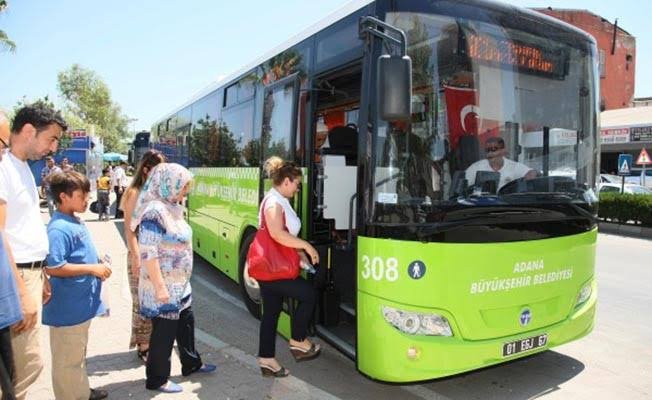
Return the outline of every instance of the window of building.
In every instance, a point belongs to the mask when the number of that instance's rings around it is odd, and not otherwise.
[[[599,68],[600,78],[605,78],[606,76],[606,54],[604,50],[600,49],[599,52]]]

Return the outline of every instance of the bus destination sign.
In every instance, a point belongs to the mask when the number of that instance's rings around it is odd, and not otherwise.
[[[521,71],[542,75],[553,76],[559,78],[565,76],[566,63],[562,51],[556,51],[539,46],[519,43],[507,38],[498,38],[485,34],[471,33],[467,33],[466,36],[469,57],[476,60],[503,66],[516,67]]]

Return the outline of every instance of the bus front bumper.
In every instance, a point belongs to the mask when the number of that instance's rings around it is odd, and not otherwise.
[[[594,284],[592,294],[586,302],[575,308],[567,319],[540,329],[523,332],[515,335],[485,340],[465,340],[454,326],[454,316],[438,310],[410,307],[411,311],[427,313],[438,313],[445,316],[451,323],[454,335],[450,337],[409,335],[398,330],[385,321],[380,311],[383,306],[406,308],[402,305],[358,291],[358,315],[357,366],[360,372],[373,379],[388,382],[415,382],[434,379],[485,367],[542,352],[553,347],[575,340],[590,333],[594,325],[597,294],[597,289]],[[547,334],[546,344],[542,347],[518,353],[507,357],[503,357],[503,346],[507,343]]]

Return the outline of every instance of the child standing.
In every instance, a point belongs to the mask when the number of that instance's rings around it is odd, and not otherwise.
[[[101,282],[111,275],[111,269],[100,261],[86,225],[74,214],[83,212],[87,209],[90,183],[86,177],[74,171],[54,174],[51,178],[51,191],[58,208],[48,225],[49,253],[47,260],[46,274],[50,276],[51,290],[51,300],[43,306],[43,324],[50,326],[50,338],[52,358],[52,376],[54,393],[57,400],[93,400],[106,398],[109,394],[103,390],[90,389],[86,368],[86,352],[90,322],[92,318],[105,313],[105,307],[100,300]]]
[[[110,171],[108,167],[102,170],[102,175],[97,181],[97,193],[99,216],[99,220],[109,220],[109,212],[110,202],[109,198],[111,186],[111,182]]]

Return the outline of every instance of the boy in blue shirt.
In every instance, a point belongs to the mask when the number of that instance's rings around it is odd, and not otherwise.
[[[50,178],[50,189],[58,208],[48,225],[49,253],[47,260],[46,273],[50,276],[51,290],[51,297],[48,303],[43,306],[43,325],[50,325],[50,338],[52,358],[52,374],[54,394],[57,400],[93,400],[106,398],[109,394],[103,390],[90,389],[86,368],[86,351],[90,321],[94,317],[103,314],[106,310],[100,298],[102,282],[111,275],[111,269],[100,260],[91,239],[90,233],[85,225],[75,214],[84,212],[87,208],[90,189],[90,183],[85,176],[74,171],[54,173]]]

